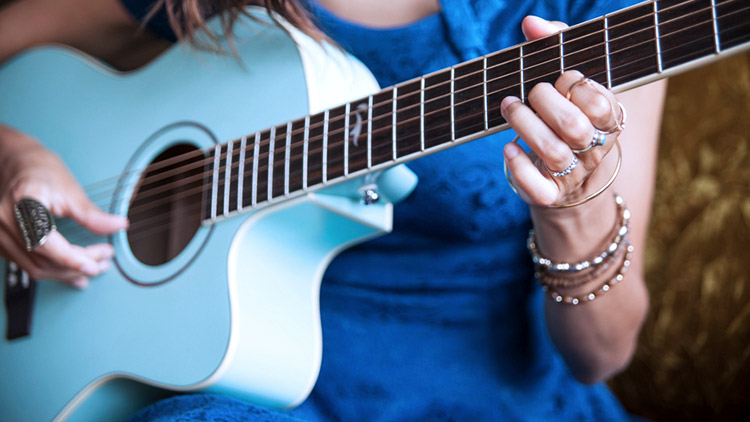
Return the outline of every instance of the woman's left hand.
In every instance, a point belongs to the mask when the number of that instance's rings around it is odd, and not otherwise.
[[[604,158],[612,148],[619,134],[618,126],[623,120],[622,111],[613,93],[590,79],[583,83],[584,75],[575,70],[563,73],[554,84],[540,83],[532,88],[527,98],[528,106],[515,97],[506,97],[501,104],[501,111],[504,117],[534,153],[528,155],[515,143],[510,143],[503,149],[508,169],[524,200],[533,205],[547,206],[572,202],[592,193],[587,182],[600,168]],[[528,38],[533,39],[548,35],[566,27],[561,23],[553,23],[534,17],[524,19],[523,28]],[[602,134],[606,136],[604,144],[592,146],[592,142],[601,141]]]

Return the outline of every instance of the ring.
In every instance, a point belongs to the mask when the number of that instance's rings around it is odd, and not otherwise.
[[[582,205],[590,201],[600,195],[613,184],[620,172],[622,163],[622,150],[619,142],[616,138],[614,142],[617,149],[618,159],[615,170],[605,184],[595,192],[580,200],[571,203],[561,204],[553,204],[545,207],[548,208],[569,208]],[[504,172],[507,180],[511,188],[516,194],[520,196],[519,191],[517,186],[511,177],[507,167],[507,162],[504,158],[503,162]]]
[[[15,218],[24,238],[27,251],[31,251],[45,243],[50,233],[56,229],[55,220],[47,208],[39,202],[30,198],[23,198],[14,204],[14,208]]]
[[[569,174],[575,169],[579,162],[578,158],[575,155],[572,161],[564,170],[560,171],[552,171],[542,160],[542,162],[545,167],[550,173],[553,177],[563,177]]]
[[[606,133],[594,128],[594,133],[591,141],[589,145],[584,148],[579,150],[571,149],[575,154],[578,154],[586,152],[592,148],[596,146],[603,146],[606,142]]]
[[[583,76],[582,78],[571,84],[566,94],[566,99],[570,100],[572,95],[572,91],[577,85],[582,84],[589,85],[607,98],[610,104],[612,115],[615,122],[615,128],[604,132],[607,134],[611,134],[624,131],[627,117],[627,113],[625,108],[621,102],[617,101],[617,104],[621,112],[621,118],[619,123],[616,118],[616,111],[613,103],[606,94],[604,90],[592,80]]]

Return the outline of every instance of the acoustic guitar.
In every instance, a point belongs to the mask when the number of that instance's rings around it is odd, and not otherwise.
[[[327,264],[341,249],[392,230],[392,205],[409,195],[417,179],[402,163],[507,129],[498,104],[509,94],[525,99],[535,83],[553,81],[565,70],[576,69],[614,91],[622,91],[746,50],[750,44],[750,0],[664,0],[646,2],[526,43],[381,90],[363,66],[334,47],[318,45],[293,28],[274,26],[258,8],[235,28],[237,56],[201,52],[179,43],[137,72],[121,73],[68,48],[48,46],[26,51],[0,67],[0,122],[32,135],[60,156],[97,205],[110,212],[130,217],[130,229],[104,238],[91,235],[69,220],[58,220],[58,230],[75,244],[111,243],[116,251],[113,269],[94,280],[84,293],[55,282],[34,282],[13,263],[0,260],[5,312],[0,312],[0,323],[6,334],[0,342],[0,420],[107,420],[124,417],[166,390],[221,392],[273,407],[292,407],[305,399],[318,378],[322,349],[318,296],[321,278]]]

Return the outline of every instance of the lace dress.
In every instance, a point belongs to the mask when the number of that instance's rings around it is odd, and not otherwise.
[[[547,335],[542,306],[543,294],[534,281],[525,242],[530,223],[528,208],[509,188],[502,170],[502,147],[513,136],[503,133],[440,152],[408,164],[421,181],[411,196],[396,206],[393,233],[346,251],[332,262],[322,284],[321,305],[324,347],[320,378],[310,398],[292,411],[266,410],[229,398],[212,395],[177,396],[149,407],[135,416],[134,420],[168,420],[479,421],[618,421],[631,419],[604,384],[585,386],[575,380]],[[337,42],[361,59],[384,87],[522,42],[521,19],[529,14],[575,23],[627,6],[628,1],[539,1],[441,0],[442,12],[402,27],[387,29],[373,29],[347,22],[314,3],[308,4],[320,26]]]

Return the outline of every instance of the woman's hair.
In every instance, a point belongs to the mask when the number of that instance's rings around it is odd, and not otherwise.
[[[219,16],[224,34],[231,40],[231,28],[240,16],[246,15],[245,6],[256,5],[265,7],[272,19],[281,17],[295,27],[319,42],[327,38],[313,23],[304,8],[300,5],[298,0],[157,0],[145,20],[152,18],[161,8],[165,9],[168,20],[177,38],[181,40],[195,41],[196,33],[205,32],[213,45],[199,45],[211,49],[220,49],[216,36],[209,31],[206,25],[206,18],[215,14]]]

